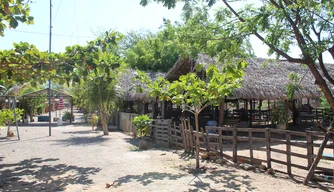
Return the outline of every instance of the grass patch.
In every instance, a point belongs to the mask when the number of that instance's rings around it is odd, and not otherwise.
[[[130,146],[129,149],[129,151],[134,152],[143,151],[138,148],[139,147],[134,146]]]

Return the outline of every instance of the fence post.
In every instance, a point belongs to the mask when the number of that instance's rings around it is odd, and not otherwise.
[[[171,139],[171,119],[169,119],[168,122],[168,146],[171,147],[171,142],[172,144]]]
[[[286,143],[287,159],[287,172],[290,176],[291,174],[291,144],[290,146],[291,142],[291,137],[290,132],[288,129],[286,132]]]
[[[314,158],[313,159],[314,152],[313,143],[313,139],[312,135],[310,131],[306,131],[306,135],[307,147],[307,154],[308,164],[308,168],[310,168],[313,162]]]
[[[237,128],[234,128],[233,131],[233,148],[232,146],[233,150],[233,162],[237,162]]]
[[[267,168],[271,168],[271,155],[270,140],[270,129],[268,128],[265,129],[266,145],[267,161]]]
[[[210,143],[209,132],[209,128],[207,128],[205,129],[206,133],[206,136],[207,148],[209,152],[211,150]]]
[[[182,141],[184,146],[184,148],[186,152],[188,151],[187,138],[185,130],[185,120],[183,119],[182,118],[180,126],[181,130]]]
[[[220,156],[223,157],[223,150],[222,135],[222,130],[220,129],[218,130],[219,138],[219,144]]]
[[[188,127],[187,125],[189,134],[190,141],[191,151],[193,155],[195,151],[195,147],[196,145],[194,143],[195,139],[194,136],[193,132],[194,133],[193,129],[190,124],[190,120],[188,120]]]
[[[177,132],[176,123],[175,122],[173,123],[174,129],[174,136],[175,136],[174,140],[176,147],[176,149],[178,149],[178,145]]]
[[[250,128],[248,129],[249,133],[249,138],[250,152],[250,160],[253,165],[253,144],[252,133],[252,129]]]
[[[210,150],[207,140],[206,135],[205,137],[205,133],[204,129],[206,128],[201,128],[202,135],[203,137],[203,141],[206,147],[207,152],[211,151]]]

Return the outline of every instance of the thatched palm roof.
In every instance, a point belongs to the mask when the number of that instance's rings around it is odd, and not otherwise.
[[[119,92],[123,92],[119,95],[125,99],[123,100],[132,101],[137,101],[150,102],[152,98],[150,98],[146,90],[147,86],[139,82],[134,82],[133,79],[137,74],[136,70],[132,69],[127,69],[120,73],[120,74],[118,78],[117,86],[118,86],[120,90]],[[146,72],[146,74],[150,77],[152,81],[158,78],[159,76],[164,77],[166,73],[154,72]],[[137,93],[136,88],[138,84],[144,89],[142,93]]]
[[[286,86],[289,82],[288,75],[292,72],[296,73],[303,79],[300,85],[302,88],[294,93],[294,98],[319,98],[321,94],[318,86],[314,84],[315,80],[313,76],[306,66],[303,65],[282,60],[274,60],[259,58],[247,58],[248,67],[245,71],[245,75],[243,78],[243,84],[242,88],[234,90],[233,97],[244,99],[255,99],[259,100],[274,99],[279,100],[286,99]],[[196,64],[203,64],[205,68],[212,64],[216,64],[216,60],[204,54],[200,54],[198,58],[194,60],[184,59],[178,60],[172,69],[166,74],[165,78],[171,81],[179,78],[179,76],[187,73],[193,70],[193,66]],[[334,65],[329,64],[325,66],[328,70],[329,74],[334,74]],[[263,67],[265,63],[267,67]]]

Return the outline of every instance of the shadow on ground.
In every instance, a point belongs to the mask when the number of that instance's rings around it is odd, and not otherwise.
[[[256,189],[257,188],[251,187],[251,180],[249,175],[241,175],[235,170],[212,170],[207,174],[203,177],[210,180],[210,182],[221,185],[229,190],[232,190],[239,191],[243,188],[240,187],[242,187],[248,191],[252,191]]]
[[[320,182],[313,180],[311,180],[308,184],[309,187],[311,188],[318,189],[322,189],[320,190],[331,192],[329,191],[334,191],[334,185],[329,182]],[[305,177],[304,177],[297,175],[290,175],[290,176],[283,172],[276,171],[279,173],[282,173],[280,174],[271,175],[272,177],[281,179],[285,179],[290,180],[296,183],[303,184]]]
[[[122,177],[121,177],[114,181],[113,187],[116,188],[124,184],[132,182],[137,182],[142,185],[145,186],[149,185],[150,184],[155,182],[153,181],[161,180],[165,180],[163,179],[170,180],[176,180],[186,175],[187,174],[173,174],[169,173],[151,172],[147,172],[149,173],[145,173],[142,175],[129,175]]]
[[[42,190],[51,191],[61,191],[65,190],[67,185],[74,184],[79,184],[89,186],[87,185],[93,184],[92,180],[87,178],[90,176],[88,175],[95,174],[100,171],[100,168],[88,167],[80,167],[62,164],[49,165],[49,162],[53,164],[60,159],[49,159],[34,158],[30,159],[24,160],[18,163],[10,164],[1,164],[0,167],[1,176],[0,179],[0,191],[38,191]]]
[[[107,137],[109,136],[98,135],[94,136],[87,137],[89,136],[83,137],[77,137],[75,136],[68,138],[60,140],[52,140],[56,142],[55,146],[56,145],[63,145],[67,146],[80,145],[85,145],[83,146],[99,144],[100,145],[104,142],[109,140],[112,139]]]
[[[19,143],[30,141],[42,139],[47,137],[49,136],[43,136],[41,137],[31,138],[27,139],[23,138],[24,139],[19,140],[16,138],[0,138],[0,146],[13,144],[16,143],[21,142]]]
[[[100,131],[92,130],[87,130],[83,131],[74,131],[62,132],[65,134],[70,134],[77,135],[84,134],[82,135],[89,134],[97,134],[101,135],[104,134]]]
[[[236,171],[226,170],[221,170],[217,171],[206,171],[206,173],[196,174],[185,173],[173,174],[169,173],[149,172],[142,175],[129,175],[119,178],[113,182],[113,188],[116,188],[126,184],[135,182],[139,185],[146,186],[152,184],[156,181],[160,180],[174,180],[176,181],[181,178],[186,176],[193,179],[189,179],[188,183],[178,183],[180,186],[185,185],[189,186],[189,191],[222,191],[222,188],[224,188],[228,191],[239,191],[243,189],[249,191],[255,190],[257,189],[251,186],[251,178],[247,175],[238,175]],[[188,176],[194,176],[192,177]]]

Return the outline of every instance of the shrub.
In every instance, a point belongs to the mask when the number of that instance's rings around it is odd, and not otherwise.
[[[145,115],[139,115],[141,116],[136,116],[133,121],[133,124],[136,126],[137,132],[139,135],[139,136],[143,137],[141,136],[146,136],[149,132],[149,126],[151,122],[151,120],[149,116]]]
[[[63,120],[66,121],[71,119],[72,117],[72,121],[74,119],[74,115],[72,115],[69,111],[65,111],[63,115]]]
[[[278,102],[274,108],[273,107],[272,114],[272,121],[276,124],[284,124],[288,123],[288,114],[285,108],[285,104],[282,102]]]
[[[16,114],[16,118],[15,120],[14,114],[14,110],[12,109],[8,109],[0,110],[0,126],[7,124],[10,122],[15,122],[20,120],[22,115],[23,115],[24,110],[22,109],[20,109],[16,108],[15,110]]]

